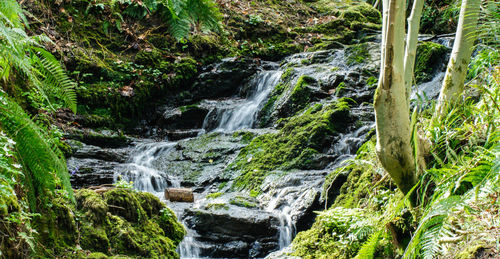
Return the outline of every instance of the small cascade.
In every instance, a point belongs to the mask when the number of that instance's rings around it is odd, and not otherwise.
[[[252,128],[254,125],[259,111],[262,107],[267,98],[278,82],[282,73],[281,71],[263,71],[257,75],[257,76],[254,80],[255,87],[250,95],[246,100],[231,108],[223,110],[217,127],[214,131],[227,132],[234,131],[240,129]]]
[[[442,84],[445,74],[445,72],[439,72],[433,77],[431,81],[419,84],[420,85],[415,86],[412,92],[410,99],[415,100],[425,101],[437,99],[439,95]]]
[[[286,188],[278,192],[280,193],[269,202],[266,208],[266,211],[274,213],[278,217],[280,224],[278,229],[279,231],[279,240],[278,238],[279,249],[281,250],[289,246],[293,240],[296,230],[295,225],[290,214],[292,208],[288,204],[284,205],[278,204],[281,202],[288,192]]]
[[[169,186],[176,187],[180,187],[180,181],[171,176],[168,176],[163,172],[156,170],[153,165],[153,161],[158,157],[171,151],[175,146],[176,142],[155,142],[151,143],[142,143],[136,146],[134,150],[129,163],[125,164],[124,173],[119,172],[115,172],[114,178],[115,182],[121,177],[124,180],[128,182],[133,182],[134,188],[139,190],[153,193],[162,198],[164,189]]]
[[[340,139],[329,152],[334,155],[339,156],[332,164],[332,168],[339,165],[343,161],[347,159],[353,158],[355,157],[355,153],[359,148],[366,140],[366,135],[369,131],[375,127],[374,123],[369,124],[361,127],[354,131],[342,134],[340,134]]]
[[[290,245],[293,240],[293,238],[295,234],[295,227],[293,223],[292,218],[290,214],[291,209],[289,206],[285,206],[282,211],[278,214],[280,222],[279,231],[279,249],[283,249]]]
[[[187,234],[179,245],[177,253],[178,252],[180,256],[180,258],[187,259],[194,259],[201,258],[200,251],[200,247],[196,244],[200,243],[196,241],[194,237],[194,231],[188,228],[187,229]],[[185,225],[186,225],[184,221],[183,223]]]

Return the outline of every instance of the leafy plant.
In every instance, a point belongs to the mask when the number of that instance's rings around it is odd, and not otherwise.
[[[123,14],[136,19],[142,19],[148,15],[154,14],[158,14],[168,26],[169,31],[172,36],[179,41],[187,37],[192,30],[198,33],[211,31],[220,32],[221,28],[220,24],[221,16],[216,4],[213,0],[147,0],[143,1],[123,0],[112,0],[109,4],[112,9],[114,14],[120,14],[122,4],[126,6],[123,12]],[[117,27],[121,26],[122,16],[114,15],[118,18],[113,18]],[[107,32],[108,24],[105,29]]]

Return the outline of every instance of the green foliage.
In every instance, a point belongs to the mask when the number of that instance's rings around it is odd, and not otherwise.
[[[378,223],[378,215],[369,212],[361,209],[348,209],[340,207],[336,207],[323,212],[320,212],[312,228],[309,230],[299,233],[293,242],[294,255],[303,258],[353,258],[362,247],[367,254],[367,245],[362,245],[366,241],[373,243],[377,243],[380,232],[375,230]]]
[[[481,43],[492,47],[498,50],[500,47],[499,39],[500,31],[500,27],[499,23],[500,19],[500,2],[496,1],[485,1],[482,5],[482,12],[480,15],[480,19],[478,28],[476,32],[477,33],[476,38],[480,39]]]
[[[114,0],[108,3],[115,11],[115,13],[119,13],[119,6],[126,5],[126,8],[122,11],[126,15],[136,19],[142,19],[148,15],[157,13],[168,26],[168,30],[173,37],[179,41],[185,39],[193,28],[197,32],[206,32],[210,31],[219,32],[221,31],[220,21],[222,17],[217,7],[216,3],[212,0],[148,0],[144,1],[122,0]]]
[[[0,126],[16,143],[16,150],[21,164],[28,170],[29,174],[25,175],[24,182],[28,187],[27,190],[30,196],[30,203],[32,210],[36,209],[35,203],[38,196],[44,197],[46,190],[54,191],[61,186],[72,199],[73,195],[65,160],[61,152],[54,144],[47,141],[47,136],[25,113],[21,107],[14,102],[3,93],[0,93],[0,102],[4,105],[0,109]]]
[[[429,81],[432,77],[436,66],[439,62],[445,55],[448,51],[446,47],[442,45],[436,43],[430,42],[422,42],[417,45],[417,52],[415,66],[415,79],[417,84],[423,82]]]
[[[7,81],[14,71],[19,73],[28,79],[28,83],[32,85],[30,93],[35,106],[40,105],[44,108],[53,108],[52,104],[59,100],[63,102],[66,107],[76,111],[76,95],[74,92],[74,82],[69,79],[62,68],[59,62],[55,59],[53,55],[39,47],[41,43],[49,41],[47,37],[43,36],[28,36],[24,29],[26,19],[23,14],[24,12],[16,1],[12,0],[2,1],[0,9],[0,78]]]
[[[426,8],[424,8],[422,12],[421,23],[421,31],[424,33],[438,34],[449,33],[455,32],[458,21],[458,17],[460,10],[460,1],[450,0],[431,0],[426,2]]]

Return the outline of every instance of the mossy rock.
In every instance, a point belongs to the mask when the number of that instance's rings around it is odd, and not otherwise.
[[[112,245],[111,251],[115,254],[119,254],[134,255],[143,257],[156,258],[164,257],[171,258],[177,258],[179,257],[175,250],[175,245],[164,233],[157,223],[149,220],[143,220],[140,224],[134,225],[120,217],[112,215],[108,219],[108,235],[110,242]]]
[[[311,229],[299,233],[293,241],[292,246],[293,251],[292,255],[307,259],[320,258],[324,259],[331,258],[354,258],[363,244],[368,238],[370,234],[376,230],[377,219],[375,214],[369,213],[368,211],[359,209],[348,209],[340,207],[336,207],[320,213]],[[366,235],[359,235],[359,229],[365,230]]]
[[[159,215],[161,210],[166,208],[166,206],[154,195],[150,193],[146,192],[139,192],[137,195],[138,200],[140,205],[146,213],[146,215],[150,218],[154,215]]]
[[[136,223],[140,222],[148,216],[142,207],[141,203],[137,195],[130,191],[125,189],[120,188],[116,188],[111,190],[104,193],[104,199],[109,207],[109,211],[113,214],[122,217],[128,221]]]
[[[75,196],[77,203],[77,209],[82,212],[85,216],[87,220],[98,223],[103,223],[109,209],[106,203],[99,194],[92,190],[86,189],[82,189],[75,192]]]
[[[346,63],[349,65],[361,64],[365,62],[366,59],[370,57],[370,55],[368,49],[368,44],[364,43],[354,45],[350,46],[346,49],[347,59]]]
[[[165,207],[160,211],[159,216],[155,218],[155,219],[160,227],[164,232],[166,236],[170,238],[176,246],[180,243],[186,234],[187,233],[183,225],[179,223],[175,214],[171,209]]]
[[[262,135],[252,140],[250,144],[241,150],[233,163],[227,167],[231,170],[238,170],[241,174],[235,180],[233,184],[233,188],[240,189],[257,189],[268,174],[275,170],[306,169],[311,169],[311,165],[316,155],[324,150],[322,149],[330,143],[329,138],[344,127],[349,118],[350,110],[348,104],[341,100],[341,101],[322,107],[313,107],[305,111],[301,114],[288,119],[278,133],[271,133]]]
[[[107,253],[110,248],[110,243],[105,229],[101,226],[97,226],[89,224],[84,224],[80,228],[80,245],[82,249],[89,250],[94,252],[98,252]]]
[[[443,45],[431,42],[420,42],[417,47],[416,61],[415,66],[415,78],[417,84],[431,80],[436,69],[441,63],[446,56],[448,49]]]
[[[137,257],[158,258],[178,258],[178,254],[174,251],[186,233],[182,225],[178,222],[174,212],[168,208],[153,194],[120,188],[116,188],[106,192],[101,195],[91,190],[77,190],[76,197],[80,216],[80,245],[83,249],[93,252],[99,252],[113,255],[120,254]],[[93,215],[94,212],[99,216]]]
[[[361,4],[350,7],[340,15],[341,18],[350,23],[355,22],[371,23],[380,24],[382,17],[380,13],[377,9],[370,5],[365,3],[361,3]]]

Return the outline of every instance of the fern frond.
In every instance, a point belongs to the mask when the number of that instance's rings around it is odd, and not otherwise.
[[[77,99],[75,89],[76,83],[68,77],[58,61],[52,54],[45,50],[40,48],[34,48],[38,55],[35,58],[38,65],[39,63],[38,71],[40,72],[42,85],[45,91],[50,93],[53,95],[48,97],[61,99],[64,103],[66,107],[70,108],[74,112],[76,112],[76,103]]]
[[[26,177],[25,181],[31,182],[34,188],[28,188],[28,192],[36,192],[29,196],[36,197],[44,194],[46,190],[54,191],[58,186],[59,181],[64,189],[72,199],[74,199],[65,160],[61,155],[54,151],[55,147],[47,141],[48,137],[43,134],[41,130],[29,117],[18,104],[12,101],[2,93],[0,91],[0,101],[3,105],[0,109],[0,126],[7,134],[11,138],[16,142],[16,148],[20,160],[24,168],[28,169],[30,175]]]
[[[367,241],[364,243],[358,252],[355,258],[356,259],[370,259],[374,258],[375,252],[382,233],[382,229],[371,234]]]

